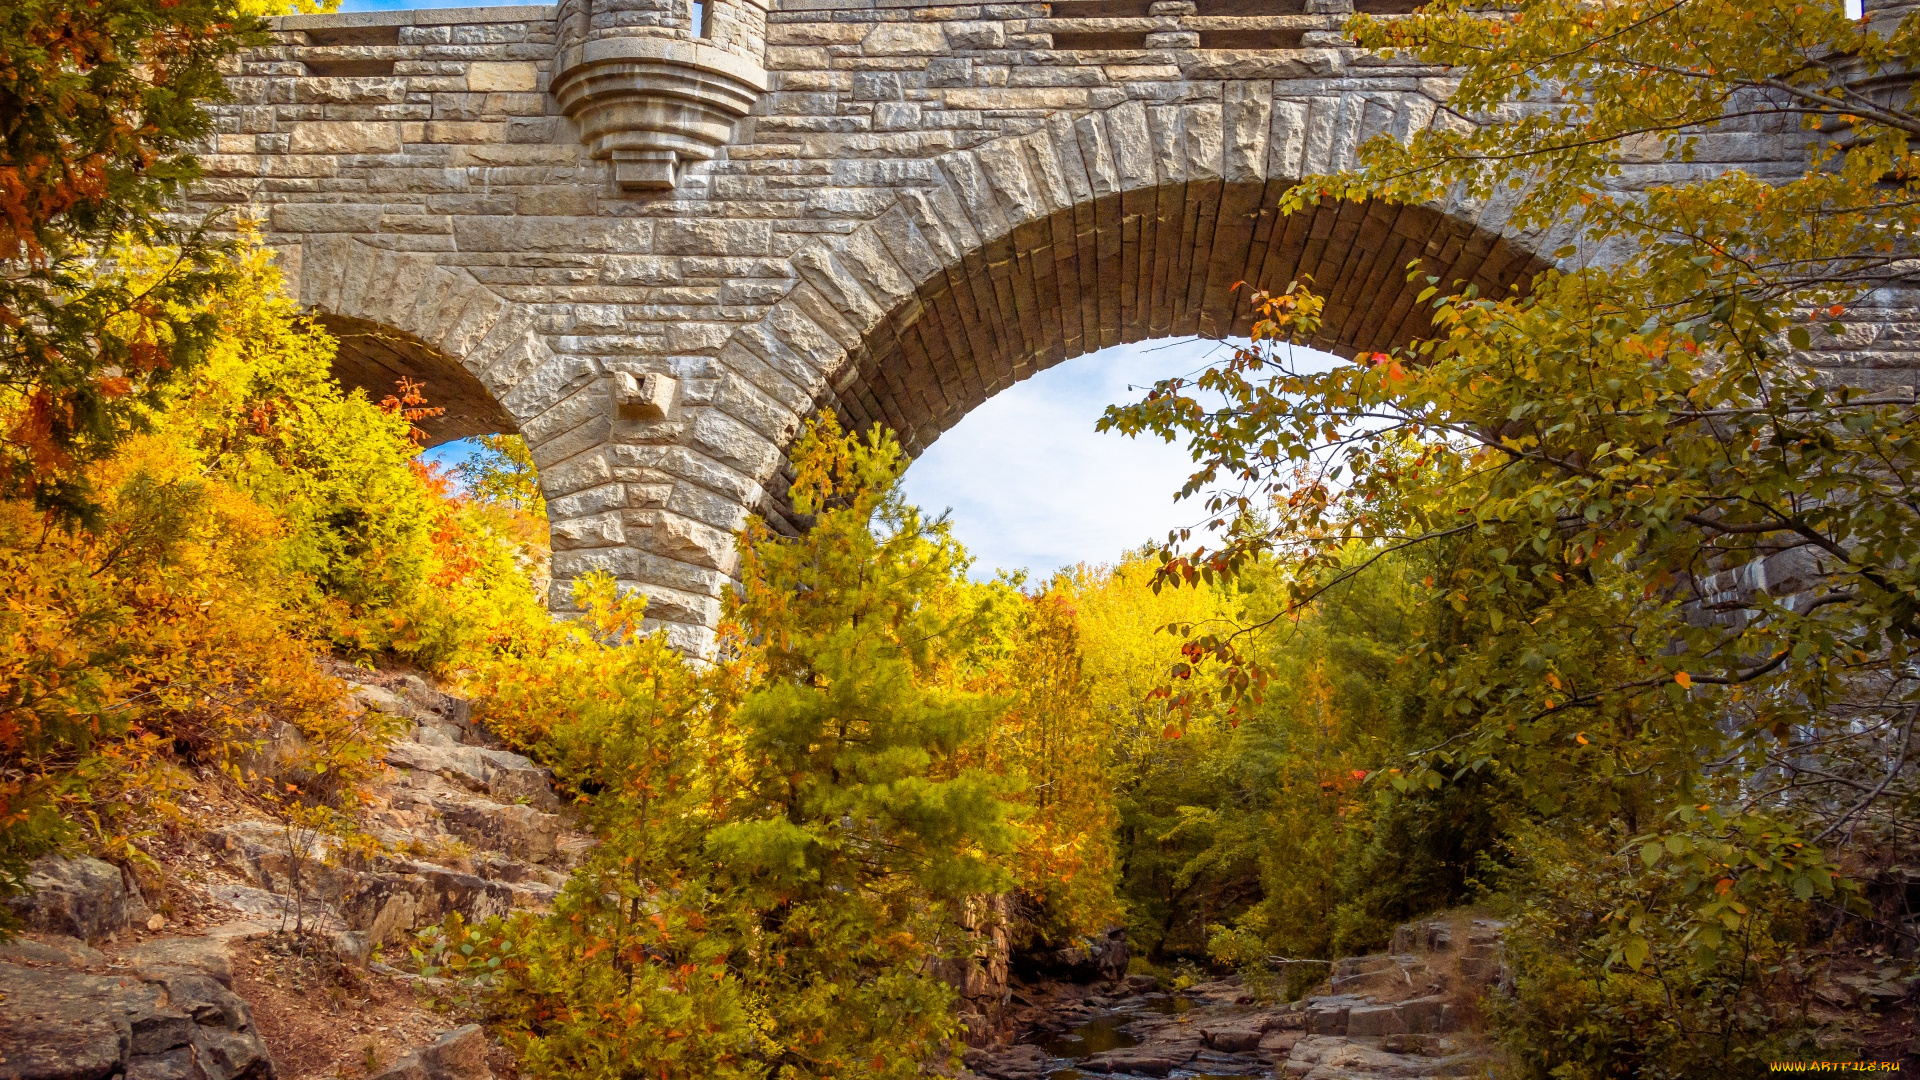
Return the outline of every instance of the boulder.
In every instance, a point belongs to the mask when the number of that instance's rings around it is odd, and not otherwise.
[[[1312,1077],[1316,1080],[1326,1077],[1400,1077],[1420,1074],[1409,1070],[1405,1057],[1340,1037],[1310,1035],[1295,1046],[1283,1066],[1284,1074],[1296,1077]]]
[[[132,946],[121,953],[121,959],[131,964],[136,973],[150,977],[160,977],[173,972],[186,972],[208,976],[230,990],[232,985],[231,940],[212,937],[175,937],[155,939]]]
[[[1277,1057],[1287,1055],[1304,1036],[1300,1030],[1275,1030],[1264,1034],[1258,1046],[1261,1053]]]
[[[1430,920],[1400,925],[1395,929],[1391,946],[1392,952],[1398,954],[1410,953],[1415,951],[1442,952],[1451,949],[1453,944],[1453,925],[1446,920]]]
[[[1354,1007],[1372,1005],[1372,999],[1351,995],[1310,997],[1306,1001],[1306,1033],[1315,1036],[1346,1036],[1349,1011]]]
[[[1194,1058],[1199,1049],[1197,1043],[1157,1043],[1107,1051],[1093,1055],[1077,1063],[1074,1067],[1085,1072],[1130,1074],[1140,1076],[1165,1077]]]
[[[1025,950],[1016,953],[1012,959],[1013,968],[1028,978],[1051,978],[1080,983],[1103,981],[1117,981],[1124,978],[1128,961],[1127,943],[1124,928],[1112,928],[1103,935],[1063,948]]]
[[[1017,1044],[997,1050],[968,1050],[963,1061],[971,1071],[994,1080],[1045,1080],[1053,1069],[1053,1059],[1036,1045]]]
[[[49,934],[38,940],[22,936],[0,944],[0,962],[41,965],[46,964],[57,964],[80,968],[103,966],[107,963],[105,955],[76,938],[57,934]]]
[[[1462,1029],[1462,1019],[1460,1010],[1452,1004],[1439,996],[1428,996],[1399,1003],[1398,1009],[1406,1024],[1405,1031],[1415,1034],[1427,1034],[1450,1033]]]
[[[504,802],[522,801],[540,810],[550,811],[558,809],[559,803],[551,788],[550,773],[523,756],[506,751],[466,745],[433,745],[418,741],[400,741],[386,750],[386,759],[389,764],[439,776],[468,789],[485,794]]]
[[[116,866],[94,858],[50,855],[34,861],[25,880],[26,893],[8,898],[6,903],[27,927],[91,942],[102,940],[136,923],[144,924],[151,916],[143,897]]]
[[[479,1025],[468,1024],[442,1035],[431,1044],[400,1059],[372,1076],[369,1080],[491,1080],[492,1075],[486,1061],[488,1046],[483,1030]]]
[[[1259,1027],[1245,1026],[1230,1026],[1212,1030],[1202,1029],[1202,1040],[1212,1049],[1228,1053],[1241,1053],[1256,1050],[1261,1046],[1263,1032]]]
[[[175,1080],[270,1080],[275,1075],[271,1059],[253,1029],[246,1004],[212,976],[176,966],[150,975],[97,976],[59,968],[35,969],[0,962],[0,1078],[7,1080]]]
[[[1382,1038],[1381,1049],[1393,1054],[1432,1056],[1440,1051],[1440,1042],[1435,1036],[1422,1034],[1397,1034]]]
[[[1409,1028],[1398,1007],[1391,1004],[1373,1004],[1349,1008],[1347,1015],[1345,1034],[1349,1037],[1375,1037],[1409,1033]]]
[[[555,814],[543,812],[529,805],[503,804],[480,799],[452,796],[432,798],[432,804],[449,832],[475,847],[505,854],[515,859],[538,863],[552,860],[564,822]]]

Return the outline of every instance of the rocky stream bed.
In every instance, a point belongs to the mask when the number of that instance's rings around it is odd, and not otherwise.
[[[1261,1005],[1237,978],[1203,983],[1169,994],[1154,978],[1142,976],[1092,984],[1052,983],[1010,990],[1019,1036],[1010,1046],[969,1051],[965,1062],[970,1075],[998,1080],[1091,1080],[1096,1077],[1171,1077],[1185,1080],[1280,1077],[1308,1080],[1375,1080],[1486,1075],[1493,1057],[1470,1023],[1471,991],[1498,975],[1498,925],[1483,921],[1435,921],[1401,927],[1392,952],[1336,961],[1323,992],[1288,1004]]]

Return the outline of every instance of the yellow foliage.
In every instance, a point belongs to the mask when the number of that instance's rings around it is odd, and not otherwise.
[[[453,499],[444,480],[418,467],[405,417],[333,382],[333,341],[299,314],[264,248],[247,244],[233,257],[233,286],[191,315],[211,317],[219,328],[211,352],[148,416],[147,429],[88,471],[102,509],[87,527],[60,524],[23,500],[0,502],[0,892],[17,883],[27,859],[75,840],[126,862],[141,859],[137,841],[154,817],[178,814],[171,798],[186,768],[223,771],[284,812],[319,807],[350,809],[359,783],[374,767],[392,721],[350,707],[319,658],[330,649],[361,655],[390,651],[432,667],[465,663],[550,621],[523,567],[540,556],[507,511]],[[133,282],[165,271],[169,253],[131,250],[113,264]],[[257,750],[281,723],[304,736],[277,745],[270,777],[253,776]]]
[[[1062,574],[1058,585],[1075,610],[1094,709],[1112,729],[1120,769],[1129,777],[1155,759],[1161,741],[1185,735],[1188,724],[1209,722],[1204,715],[1188,720],[1160,692],[1174,680],[1182,662],[1183,628],[1220,630],[1231,616],[1231,605],[1216,589],[1207,587],[1152,588],[1156,563],[1135,553],[1114,566],[1096,567],[1084,564]],[[1212,670],[1204,665],[1187,677],[1191,680],[1207,679]]]

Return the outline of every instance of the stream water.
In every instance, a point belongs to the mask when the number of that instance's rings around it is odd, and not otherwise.
[[[1030,1041],[1052,1057],[1066,1063],[1067,1067],[1054,1070],[1048,1074],[1049,1080],[1108,1080],[1103,1074],[1084,1072],[1072,1066],[1095,1054],[1139,1046],[1143,1040],[1125,1030],[1145,1014],[1182,1016],[1198,1007],[1194,1000],[1178,996],[1153,995],[1138,1003],[1127,1003],[1114,1012],[1103,1015],[1059,1033],[1040,1035]],[[1178,1068],[1170,1075],[1177,1080],[1245,1080],[1246,1074],[1224,1075]]]

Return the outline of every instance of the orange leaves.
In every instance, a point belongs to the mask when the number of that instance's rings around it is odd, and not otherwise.
[[[426,405],[427,399],[424,393],[424,384],[403,376],[397,382],[397,393],[386,395],[378,405],[381,409],[399,416],[411,423],[444,415],[446,408]],[[416,445],[424,445],[429,437],[428,433],[416,426],[411,429],[411,436]]]

